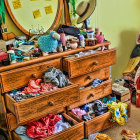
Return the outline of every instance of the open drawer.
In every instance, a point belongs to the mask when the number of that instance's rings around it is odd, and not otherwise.
[[[65,130],[52,135],[46,138],[41,139],[44,140],[80,140],[84,138],[84,122],[78,122],[71,117],[65,113],[62,113],[63,117],[65,117],[65,119],[71,121],[73,124],[74,125],[66,129]],[[23,140],[18,136],[20,135],[17,135],[13,130],[12,132],[13,140]]]
[[[77,102],[70,105],[71,108],[74,108],[78,106],[83,105],[85,104],[93,101],[104,97],[111,94],[112,92],[112,80],[108,80],[101,83],[101,84],[94,88],[90,87],[86,87],[86,88],[80,90],[80,101]]]
[[[69,59],[63,59],[63,69],[65,73],[68,73],[69,77],[70,78],[79,77],[77,76],[83,75],[89,73],[90,73],[99,69],[101,69],[109,66],[115,64],[116,60],[116,49],[109,49],[111,50],[106,50],[102,52],[100,51],[96,53],[84,56],[79,58]]]
[[[56,109],[56,108],[65,107],[77,101],[79,101],[79,86],[76,84],[72,84],[66,87],[58,89],[39,96],[27,99],[20,102],[16,102],[10,95],[6,94],[5,96],[5,100],[7,109],[11,112],[16,116],[17,122],[18,124],[22,124],[27,122],[33,119],[37,119],[42,117],[44,115]]]
[[[6,92],[17,89],[23,87],[27,85],[29,80],[32,78],[37,78],[35,79],[41,78],[44,72],[52,67],[57,67],[55,68],[61,69],[61,59],[59,58],[60,59],[56,59],[48,61],[42,63],[36,64],[29,66],[24,67],[12,70],[0,73],[2,86],[2,91],[3,93]]]
[[[99,80],[109,79],[110,73],[109,67],[105,67],[107,68],[103,68],[99,70],[93,71],[95,72],[90,73],[77,77],[73,78],[69,78],[69,80],[73,83],[78,83],[80,87],[86,86],[87,85],[91,82],[96,78],[101,79]]]

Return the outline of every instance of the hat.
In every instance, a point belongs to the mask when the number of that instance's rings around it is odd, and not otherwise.
[[[77,25],[78,24],[82,22],[88,18],[89,16],[90,18],[90,15],[94,12],[96,5],[96,0],[91,0],[87,1],[83,1],[78,5],[76,10],[76,14],[80,16],[79,17],[77,21]]]

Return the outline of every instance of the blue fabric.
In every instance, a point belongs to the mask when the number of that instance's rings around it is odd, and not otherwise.
[[[54,134],[55,134],[64,130],[72,126],[67,122],[64,122],[63,116],[62,115],[58,115],[63,119],[61,120],[60,121],[56,123],[55,127],[55,131]]]
[[[102,83],[103,81],[98,79],[94,79],[89,85],[86,86],[90,86],[94,88],[95,87],[96,87]]]
[[[26,135],[26,127],[24,126],[20,126],[16,129],[15,130],[15,131],[22,140],[34,140],[30,138]]]

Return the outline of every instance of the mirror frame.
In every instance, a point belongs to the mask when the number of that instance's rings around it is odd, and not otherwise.
[[[28,32],[30,31],[28,31],[21,26],[16,19],[11,10],[9,4],[8,0],[4,0],[6,8],[11,18],[17,27],[24,33],[29,36],[30,36],[34,35]],[[58,3],[57,13],[55,17],[55,19],[51,26],[47,31],[50,30],[54,30],[58,24],[60,20],[63,7],[63,0],[58,0],[59,5]]]

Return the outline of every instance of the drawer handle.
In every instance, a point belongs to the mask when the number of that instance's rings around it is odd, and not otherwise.
[[[54,106],[54,102],[51,101],[47,104],[50,106]]]
[[[94,77],[91,76],[88,76],[87,79],[90,80]]]
[[[53,66],[52,65],[48,65],[47,68],[52,68]]]
[[[32,74],[32,78],[37,78],[37,74]]]
[[[91,98],[95,96],[94,95],[93,93],[89,93],[91,94],[86,98],[89,99]]]
[[[98,65],[98,61],[96,61],[92,63],[94,64],[92,65]]]

